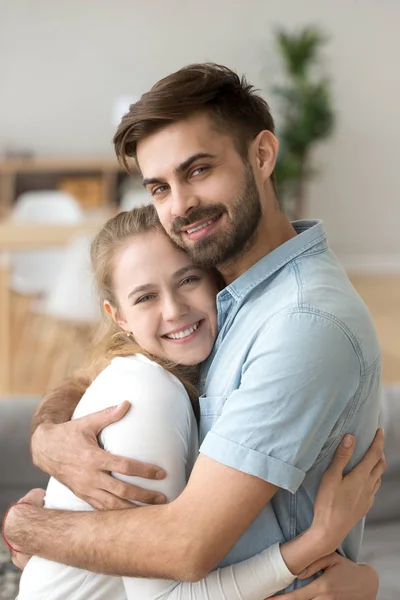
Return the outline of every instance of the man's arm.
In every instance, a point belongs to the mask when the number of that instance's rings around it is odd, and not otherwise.
[[[34,435],[38,427],[44,424],[51,425],[63,423],[70,420],[75,409],[85,391],[90,384],[89,380],[83,376],[78,378],[69,380],[62,383],[46,395],[40,403],[33,418],[31,429],[31,434]],[[35,457],[38,461],[40,457]]]
[[[167,505],[124,510],[88,513],[47,510],[25,505],[13,507],[6,523],[6,537],[12,545],[28,554],[34,554],[59,562],[99,572],[131,576],[160,577],[186,581],[196,581],[204,577],[227,553],[234,543],[247,528],[276,491],[276,487],[256,477],[234,470],[204,456],[199,456],[188,485],[178,499]],[[136,549],[132,553],[132,543]]]
[[[154,576],[196,581],[204,577],[229,549],[263,505],[271,486],[255,477],[234,470],[201,456],[196,465],[193,480],[178,499],[167,506],[101,513],[81,514],[17,506],[13,508],[5,524],[5,534],[9,541],[21,549],[69,564],[115,574]],[[369,507],[380,484],[380,478],[385,468],[383,456],[383,438],[381,430],[363,461],[349,474],[343,478],[342,473],[352,451],[341,444],[318,492],[313,526],[303,536],[282,546],[282,554],[291,571],[297,573],[312,562],[316,556],[322,556],[339,545],[344,535]],[[211,487],[207,482],[210,474],[219,484]],[[206,493],[207,502],[200,500],[200,490]],[[131,552],[132,539],[134,535],[136,552]],[[236,509],[237,520],[232,521],[232,512]],[[300,554],[294,547],[299,545],[303,548]],[[242,493],[245,488],[247,497]]]

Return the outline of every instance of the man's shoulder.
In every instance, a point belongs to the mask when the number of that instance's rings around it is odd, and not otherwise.
[[[257,325],[257,334],[254,338],[254,344],[260,337],[267,348],[274,340],[273,332],[284,337],[289,345],[295,343],[294,335],[294,325],[297,331],[303,331],[304,339],[297,337],[305,350],[319,341],[322,350],[330,344],[332,339],[343,340],[343,344],[350,343],[365,369],[380,360],[380,348],[374,324],[368,309],[333,254],[328,252],[309,256],[302,256],[288,264],[263,291],[248,304],[248,318],[254,318]]]
[[[308,314],[312,322],[313,316],[317,314],[331,319],[356,333],[361,323],[365,326],[371,326],[372,322],[369,312],[367,308],[334,255],[327,249],[323,252],[301,255],[287,264],[271,279],[261,282],[246,299],[239,314],[244,315],[249,312],[252,318],[262,327],[278,318],[295,313]]]

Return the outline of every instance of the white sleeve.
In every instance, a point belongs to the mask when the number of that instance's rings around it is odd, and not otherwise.
[[[213,571],[204,579],[195,583],[178,582],[169,580],[132,579],[124,580],[125,588],[128,600],[139,598],[145,600],[263,600],[290,585],[296,577],[291,574],[283,560],[278,543],[263,552],[239,563]]]
[[[135,362],[131,364],[120,361],[111,365],[106,377],[99,381],[101,404],[96,410],[100,410],[105,407],[104,400],[109,406],[126,400],[130,401],[131,407],[127,414],[119,421],[105,428],[100,435],[100,442],[107,451],[117,455],[133,458],[140,461],[156,465],[164,469],[168,475],[162,480],[143,480],[143,478],[113,473],[113,476],[121,480],[165,494],[169,503],[183,491],[198,451],[197,426],[189,398],[182,384],[172,375],[157,365]]]
[[[197,428],[188,396],[179,382],[168,373],[152,365],[141,365],[140,370],[132,371],[119,369],[117,384],[113,386],[112,403],[126,399],[131,401],[132,408],[122,420],[105,428],[101,435],[101,441],[108,452],[155,464],[165,469],[167,477],[160,481],[146,481],[146,486],[164,493],[170,502],[184,490],[188,478],[187,463],[193,461],[193,440],[197,444]],[[243,562],[214,571],[201,581],[196,583],[177,582],[170,580],[135,578],[123,578],[125,588],[128,599],[155,600],[187,600],[261,600],[288,586],[295,578],[288,570],[280,553],[278,544]],[[143,487],[143,479],[115,474],[118,478]],[[102,385],[102,397],[108,396],[107,386]],[[132,552],[136,545],[132,539]]]

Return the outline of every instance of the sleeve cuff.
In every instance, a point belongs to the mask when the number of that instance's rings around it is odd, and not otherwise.
[[[306,474],[305,472],[280,460],[252,449],[240,445],[220,436],[214,432],[210,431],[206,436],[200,448],[200,452],[210,458],[237,470],[253,475],[290,492],[295,493],[303,481]]]
[[[281,543],[277,543],[270,547],[270,553],[271,559],[279,579],[285,582],[285,587],[291,584],[297,576],[292,573],[288,568],[284,560],[280,549]]]

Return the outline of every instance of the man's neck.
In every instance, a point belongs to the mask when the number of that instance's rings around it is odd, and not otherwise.
[[[225,264],[218,267],[227,285],[228,285],[238,278],[255,264],[262,258],[278,247],[297,235],[295,230],[285,214],[278,208],[278,207],[274,208],[271,214],[264,213],[256,232],[254,240],[250,248],[237,258]]]

